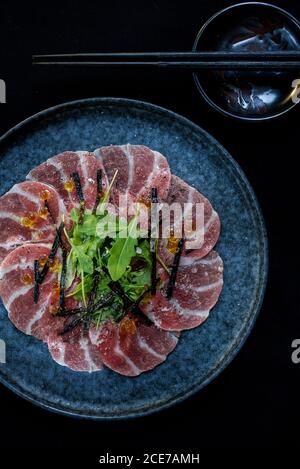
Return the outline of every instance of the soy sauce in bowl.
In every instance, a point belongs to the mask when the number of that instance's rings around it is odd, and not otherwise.
[[[300,23],[288,13],[278,7],[263,3],[251,2],[232,6],[216,14],[202,27],[197,36],[193,50],[238,52],[294,50],[300,49]],[[300,77],[300,71],[204,71],[194,75],[197,86],[204,97],[214,108],[228,115],[242,119],[253,120],[269,119],[280,115],[295,106],[292,97],[292,84],[294,80]]]

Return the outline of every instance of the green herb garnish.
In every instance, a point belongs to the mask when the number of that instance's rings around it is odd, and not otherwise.
[[[130,264],[131,260],[136,254],[135,250],[137,243],[137,239],[135,235],[137,227],[137,216],[134,216],[130,222],[128,226],[128,232],[127,237],[119,237],[115,240],[110,251],[110,256],[108,262],[108,270],[111,277],[114,282],[120,279],[126,271],[127,268]],[[125,233],[122,231],[118,236],[121,236]]]
[[[145,292],[149,290],[151,283],[151,271],[152,265],[149,240],[141,237],[138,230],[138,213],[127,223],[108,211],[106,206],[117,172],[107,190],[101,197],[97,197],[98,206],[91,211],[85,209],[84,213],[79,209],[73,208],[70,214],[73,224],[70,230],[65,229],[64,232],[70,245],[66,266],[65,287],[71,289],[66,297],[72,296],[83,304],[81,315],[84,325],[92,322],[97,325],[106,319],[119,320],[123,315],[126,308],[123,298],[111,289],[110,284],[117,281],[130,300],[134,303],[138,301]],[[110,302],[101,302],[109,294]],[[78,321],[73,321],[76,326]],[[95,308],[97,304],[101,305]]]

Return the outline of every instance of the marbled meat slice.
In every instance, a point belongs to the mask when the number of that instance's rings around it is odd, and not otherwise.
[[[168,282],[168,276],[161,270],[162,283],[155,296],[150,296],[143,301],[140,306],[144,313],[159,327],[165,330],[174,331],[178,331],[195,328],[205,321],[208,317],[210,311],[217,302],[223,286],[223,262],[217,252],[212,251],[205,257],[185,257],[181,259],[177,274],[176,282],[172,297],[169,301],[166,297],[166,289]]]
[[[199,227],[199,231],[201,230],[204,236],[202,244],[199,248],[186,251],[184,248],[182,256],[193,256],[197,258],[206,256],[211,251],[218,240],[220,233],[221,226],[219,217],[217,213],[213,208],[209,200],[194,188],[176,176],[172,175],[169,193],[166,201],[170,206],[174,203],[179,203],[184,208],[184,203],[203,204],[204,212],[204,218],[203,222]],[[164,259],[167,264],[172,261],[173,255],[167,248],[168,242],[169,242],[168,237],[163,229],[162,238],[159,243],[159,248],[160,254]],[[183,235],[186,241],[186,245],[189,239],[193,240],[193,237],[183,231]],[[173,227],[180,226],[182,223],[182,219],[176,219]],[[192,215],[192,219],[195,220],[195,211],[193,208]],[[185,214],[191,213],[188,209]],[[172,211],[171,213],[171,222],[172,220]],[[196,229],[194,225],[192,229]]]
[[[50,158],[45,162],[31,170],[26,179],[44,182],[53,186],[61,196],[69,212],[74,207],[79,208],[79,199],[72,177],[73,172],[77,172],[79,175],[85,201],[85,205],[87,209],[93,209],[97,194],[97,170],[102,169],[102,190],[105,191],[107,187],[107,178],[101,161],[97,160],[93,154],[85,151],[67,151]]]
[[[58,275],[59,261],[56,257],[53,264],[49,270],[44,281],[40,286],[39,300],[37,304],[34,303],[34,261],[39,260],[43,263],[47,259],[52,245],[42,244],[26,244],[17,248],[6,256],[0,267],[0,295],[7,310],[9,318],[16,327],[27,335],[32,335],[41,340],[46,341],[49,333],[55,329],[62,327],[65,319],[53,315],[52,313],[57,306],[59,289],[58,280]]]
[[[55,189],[48,185],[38,182],[31,182],[27,181],[15,185],[5,194],[0,199],[0,263],[6,255],[16,247],[25,243],[43,242],[52,243],[56,234],[55,226],[60,220],[62,215],[65,211],[64,205]],[[50,212],[45,207],[45,200],[47,200],[49,206]]]
[[[113,370],[123,375],[130,376],[136,376],[155,367],[166,360],[167,356],[173,351],[177,344],[178,340],[178,336],[172,333],[162,330],[151,324],[147,324],[141,320],[128,315],[118,323],[109,320],[104,323],[98,328],[94,325],[90,330],[90,337],[92,342],[98,349],[104,364]]]
[[[146,206],[151,200],[151,188],[156,186],[159,200],[164,200],[167,196],[169,190],[171,175],[168,163],[165,157],[160,153],[142,145],[132,145],[129,144],[120,146],[108,146],[97,149],[94,153],[99,160],[103,162],[108,179],[111,180],[118,169],[118,173],[113,188],[113,201],[118,204],[119,194],[127,195],[129,202],[134,201],[138,201],[145,202]]]
[[[83,327],[80,324],[73,329],[65,334],[62,335],[55,331],[48,336],[48,345],[49,351],[52,357],[59,365],[67,367],[75,371],[79,371],[94,372],[102,369],[103,365],[100,353],[97,347],[91,343],[88,331],[84,331]]]

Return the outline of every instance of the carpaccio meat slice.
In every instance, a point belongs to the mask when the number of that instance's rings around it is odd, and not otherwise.
[[[68,367],[74,371],[81,371],[92,372],[101,370],[103,368],[103,364],[100,353],[97,347],[91,343],[88,331],[84,331],[83,327],[80,324],[67,333],[62,335],[56,332],[54,332],[48,336],[48,341],[47,341],[50,354],[55,361],[62,366]]]
[[[56,307],[59,289],[58,282],[58,273],[59,261],[56,257],[54,262],[47,275],[40,287],[39,300],[37,304],[34,303],[34,261],[37,260],[44,262],[49,254],[52,245],[34,244],[29,244],[18,247],[6,256],[0,267],[0,295],[7,310],[9,318],[17,328],[27,335],[32,335],[41,340],[46,341],[49,333],[62,327],[65,319],[53,316],[52,309]]]
[[[173,351],[177,344],[178,340],[178,335],[159,329],[155,325],[147,323],[128,314],[118,323],[109,320],[104,323],[98,329],[95,325],[89,330],[91,341],[98,349],[104,364],[111,369],[123,375],[130,376],[136,376],[155,367],[166,360],[167,356]]]
[[[169,190],[171,175],[168,163],[165,157],[160,153],[142,145],[134,145],[129,144],[120,146],[108,146],[97,149],[94,153],[97,159],[103,163],[108,179],[111,180],[118,169],[118,171],[113,188],[113,201],[118,204],[120,194],[127,195],[129,203],[139,201],[143,202],[147,205],[151,200],[151,188],[156,186],[159,200],[164,200],[167,196]]]
[[[107,178],[101,161],[97,160],[92,153],[84,151],[67,151],[50,158],[45,162],[31,170],[26,179],[44,182],[53,186],[61,196],[69,212],[74,207],[79,208],[79,199],[72,177],[73,172],[77,172],[79,175],[85,201],[85,205],[87,209],[93,209],[97,194],[97,170],[102,169],[102,190],[105,191],[108,186]]]
[[[206,256],[214,247],[220,235],[220,229],[221,229],[219,216],[212,206],[209,200],[194,188],[176,176],[172,175],[170,189],[166,202],[171,206],[174,202],[180,204],[184,208],[184,203],[203,204],[204,212],[204,218],[203,222],[199,228],[204,235],[202,245],[196,249],[192,249],[189,251],[183,250],[182,256],[193,256],[197,258]],[[167,264],[171,262],[173,257],[172,251],[168,250],[167,248],[169,241],[168,237],[163,229],[162,238],[159,243],[159,252]],[[182,219],[175,220],[174,227],[182,225]],[[183,233],[187,244],[189,237],[189,233]],[[192,212],[192,219],[195,220],[195,209]]]
[[[48,185],[38,182],[31,182],[27,181],[15,185],[5,194],[0,199],[0,263],[5,256],[17,246],[25,243],[42,242],[53,242],[56,233],[55,226],[60,220],[62,215],[65,211],[65,207],[60,197],[54,188]],[[50,212],[45,207],[45,200],[47,200],[49,206]]]
[[[94,154],[87,152],[67,152],[54,156],[30,172],[28,176],[29,181],[16,185],[6,194],[0,198],[0,223],[4,224],[0,236],[0,258],[6,256],[0,267],[0,294],[13,324],[24,333],[32,335],[46,342],[53,359],[61,365],[76,371],[98,371],[105,365],[118,373],[128,376],[136,376],[155,367],[164,361],[177,345],[180,330],[195,328],[208,317],[210,309],[215,305],[221,292],[223,283],[223,263],[217,252],[211,250],[219,237],[220,229],[219,217],[205,197],[178,177],[171,175],[167,161],[161,154],[141,145],[100,147]],[[119,322],[106,321],[98,327],[92,326],[87,333],[80,324],[66,334],[60,334],[67,319],[55,315],[59,298],[59,273],[60,254],[56,258],[40,288],[39,303],[35,304],[33,299],[34,287],[34,261],[47,259],[56,233],[56,225],[61,219],[62,215],[79,206],[78,196],[72,178],[72,173],[79,173],[87,210],[93,208],[97,197],[97,183],[96,178],[98,169],[102,169],[102,190],[106,189],[116,170],[119,170],[112,192],[112,199],[116,204],[121,193],[129,196],[129,201],[140,201],[148,205],[152,186],[157,188],[159,201],[176,202],[182,204],[186,202],[204,203],[205,243],[198,249],[190,251],[183,250],[177,275],[176,283],[171,300],[166,299],[168,275],[158,266],[161,281],[156,295],[148,297],[139,305],[150,321],[128,314]],[[159,253],[166,263],[170,265],[174,257],[174,249],[170,249],[170,238],[159,240]],[[66,299],[66,307],[76,307],[71,302],[76,300]],[[45,193],[51,213],[45,211]]]
[[[143,312],[160,328],[171,331],[180,331],[197,327],[207,319],[212,308],[217,302],[223,286],[223,262],[217,252],[213,251],[203,258],[191,256],[182,258],[178,269],[175,286],[172,297],[169,301],[166,297],[166,289],[168,282],[168,276],[161,270],[162,283],[155,296],[147,297],[140,305]]]

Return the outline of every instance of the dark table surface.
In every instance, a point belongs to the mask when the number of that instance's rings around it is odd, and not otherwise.
[[[71,100],[96,96],[120,96],[144,100],[172,109],[197,123],[219,140],[243,168],[256,193],[264,214],[269,237],[270,257],[269,279],[264,304],[253,331],[237,357],[217,379],[201,392],[179,405],[155,415],[136,420],[117,422],[92,422],[76,420],[49,413],[30,404],[0,386],[0,420],[2,433],[0,447],[47,448],[95,448],[94,455],[108,451],[180,449],[228,448],[243,447],[281,448],[295,444],[297,437],[296,426],[300,416],[297,397],[300,372],[300,365],[294,365],[291,360],[291,342],[300,336],[299,303],[299,257],[297,249],[298,233],[296,226],[299,211],[297,205],[299,184],[297,171],[299,124],[299,107],[275,121],[256,123],[241,122],[224,117],[209,108],[198,94],[191,75],[187,72],[152,71],[148,72],[46,69],[32,69],[31,64],[31,53],[113,51],[190,50],[200,25],[214,13],[233,2],[220,0],[172,0],[124,1],[118,0],[102,1],[18,2],[5,0],[0,3],[0,78],[7,82],[7,104],[0,104],[0,134],[28,116],[52,105]],[[300,18],[300,4],[297,0],[273,1]]]

